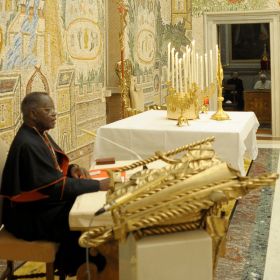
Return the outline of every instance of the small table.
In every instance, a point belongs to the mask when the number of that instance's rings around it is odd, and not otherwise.
[[[95,158],[114,157],[118,160],[125,160],[141,158],[147,158],[154,155],[155,151],[168,151],[187,144],[213,136],[215,137],[214,148],[218,157],[225,161],[234,168],[240,171],[241,175],[246,175],[244,167],[244,156],[254,160],[258,153],[256,137],[256,132],[259,126],[259,122],[253,112],[226,112],[230,115],[230,120],[224,121],[217,121],[210,119],[214,112],[209,112],[205,114],[200,114],[199,119],[189,121],[189,127],[186,123],[183,127],[176,126],[176,120],[170,120],[166,118],[166,111],[158,110],[152,110],[100,127],[97,131],[94,153]]]
[[[244,110],[247,111],[254,111],[258,119],[261,124],[265,124],[271,126],[271,117],[272,119],[271,110],[271,91],[269,90],[248,90],[244,92]]]

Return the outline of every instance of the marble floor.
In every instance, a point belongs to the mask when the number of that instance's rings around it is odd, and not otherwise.
[[[280,279],[280,265],[278,264],[280,253],[280,217],[278,213],[280,213],[280,183],[278,179],[275,187],[268,186],[260,190],[254,191],[238,201],[236,208],[233,215],[227,236],[226,250],[224,256],[220,257],[218,263],[215,275],[215,280],[276,280]],[[273,172],[280,173],[280,140],[275,141],[270,138],[270,140],[258,140],[259,153],[249,172],[249,176],[256,176],[265,172]],[[261,139],[269,139],[265,137]]]
[[[280,215],[279,217],[280,209],[280,180],[278,180],[275,187],[274,196],[272,207],[272,211],[269,234],[267,251],[265,265],[264,275],[263,280],[275,280],[280,279],[280,267],[279,263],[280,249]],[[280,140],[276,141],[263,141],[259,141],[258,145],[260,149],[261,148],[269,148],[273,150],[277,150],[280,151]],[[280,169],[279,158],[278,156],[278,161],[275,167],[278,174],[280,174]]]

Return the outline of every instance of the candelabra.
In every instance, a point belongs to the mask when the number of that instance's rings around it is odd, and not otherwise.
[[[193,82],[191,89],[187,92],[184,93],[180,92],[176,92],[176,89],[175,89],[171,86],[169,81],[168,86],[169,95],[166,97],[167,109],[167,117],[170,119],[177,119],[178,121],[177,125],[181,127],[185,121],[188,125],[188,120],[191,119],[197,119],[199,115],[197,93],[198,89],[197,85]]]
[[[209,99],[215,91],[215,86],[213,82],[207,87],[203,89],[199,87],[196,83],[192,83],[190,87],[184,92],[177,92],[175,88],[171,86],[171,82],[167,82],[168,90],[168,96],[166,97],[167,111],[167,119],[174,119],[178,120],[177,125],[181,127],[186,122],[189,126],[188,120],[193,120],[199,118],[199,112],[205,113],[208,111]]]
[[[208,113],[209,99],[212,96],[216,89],[216,83],[214,79],[214,74],[213,69],[215,68],[213,62],[217,63],[218,59],[218,46],[216,46],[215,59],[212,50],[204,54],[199,56],[195,47],[195,41],[193,40],[190,45],[186,45],[186,52],[183,52],[182,58],[179,58],[179,52],[176,52],[175,47],[171,48],[171,42],[168,43],[167,48],[167,80],[168,96],[166,97],[167,111],[167,118],[172,119],[177,119],[178,121],[177,125],[182,126],[184,122],[188,122],[188,120],[193,120],[199,118],[199,112]]]

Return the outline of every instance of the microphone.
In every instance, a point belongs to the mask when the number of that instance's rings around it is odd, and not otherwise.
[[[128,198],[133,194],[130,193],[128,193],[122,197],[117,199],[111,204],[106,204],[101,208],[97,211],[96,211],[94,215],[97,216],[102,214],[107,211],[111,209],[113,205],[127,199]],[[132,150],[124,146],[109,139],[105,137],[99,135],[100,138],[114,145],[131,153],[136,156],[138,160],[143,160],[143,159],[139,154]],[[80,128],[80,130],[90,135],[95,137],[97,136],[95,132],[89,131],[85,129]],[[145,163],[144,167],[143,165],[143,170],[148,168]]]
[[[127,151],[136,156],[138,160],[143,160],[143,159],[139,154],[132,150],[124,146],[109,139],[105,137],[99,135],[98,137],[99,137],[104,140],[122,149]],[[80,130],[92,136],[97,137],[96,133],[91,131],[89,131],[85,129],[80,128]]]
[[[94,216],[98,216],[109,210],[111,210],[112,207],[116,204],[121,203],[127,201],[131,196],[132,198],[132,192],[129,192],[127,193],[121,197],[120,197],[108,204],[106,204],[101,208],[97,211],[95,212]]]

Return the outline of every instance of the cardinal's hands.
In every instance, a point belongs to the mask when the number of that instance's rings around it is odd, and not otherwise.
[[[69,173],[70,177],[75,178],[91,179],[91,177],[88,171],[84,168],[79,166],[80,165],[73,164],[70,169]]]
[[[106,191],[110,189],[110,178],[104,178],[106,179],[99,180],[99,185],[100,183],[99,187],[99,190],[102,191]]]
[[[84,168],[83,168],[76,164],[72,164],[69,166],[68,175],[70,177],[78,179],[92,179],[88,171]],[[105,179],[98,180],[99,184],[99,190],[102,191],[106,191],[110,189],[110,178],[103,178]]]

